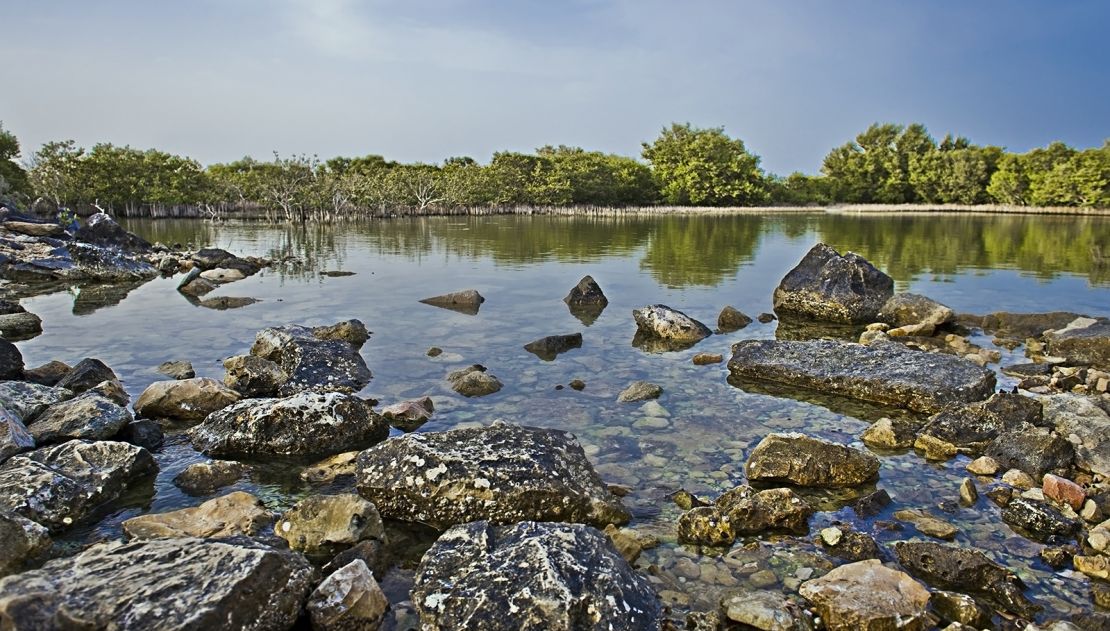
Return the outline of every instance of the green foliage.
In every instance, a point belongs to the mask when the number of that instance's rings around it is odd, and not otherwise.
[[[919,201],[910,175],[911,165],[936,149],[936,144],[923,125],[913,124],[907,127],[891,124],[873,124],[852,141],[834,149],[825,158],[821,171],[829,178],[829,186],[833,200],[838,202],[899,204]]]
[[[829,188],[829,179],[825,177],[807,175],[800,172],[795,172],[784,178],[774,175],[768,175],[766,182],[770,204],[774,206],[797,206],[826,205],[832,202],[831,192]]]
[[[2,120],[0,123],[0,196],[11,195],[22,197],[28,195],[31,189],[27,173],[16,161],[20,155],[20,145],[15,135],[3,128]]]
[[[722,128],[699,129],[687,124],[676,124],[664,129],[654,142],[643,144],[643,157],[651,163],[663,200],[668,204],[717,206],[730,205],[756,205],[768,199],[762,171],[758,168],[759,158],[749,153],[740,139],[731,139]]]

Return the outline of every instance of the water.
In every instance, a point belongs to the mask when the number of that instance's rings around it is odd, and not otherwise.
[[[632,308],[663,302],[713,326],[720,309],[728,303],[752,316],[771,311],[771,294],[781,277],[818,241],[858,252],[895,277],[898,290],[927,294],[961,312],[1069,310],[1096,315],[1110,315],[1110,265],[1096,266],[1092,252],[1110,252],[1110,220],[1103,218],[944,215],[886,217],[821,214],[775,214],[714,217],[504,217],[403,219],[348,226],[295,228],[193,221],[132,221],[126,226],[153,241],[223,247],[238,254],[297,258],[210,294],[261,299],[260,303],[221,312],[192,305],[174,291],[177,279],[158,279],[125,292],[85,288],[27,298],[22,304],[43,318],[44,335],[18,344],[28,364],[99,356],[119,374],[133,399],[158,376],[153,369],[164,360],[189,360],[199,376],[221,378],[223,357],[247,352],[257,329],[289,323],[319,325],[359,317],[374,333],[362,352],[375,377],[362,394],[387,403],[430,394],[437,414],[421,431],[435,431],[498,419],[574,431],[605,480],[632,488],[626,504],[634,514],[633,526],[664,541],[638,561],[677,612],[711,608],[721,590],[770,584],[796,590],[798,568],[814,568],[817,576],[829,567],[806,540],[777,537],[744,540],[730,552],[697,551],[674,544],[674,524],[680,512],[665,496],[680,488],[712,498],[744,481],[743,464],[752,447],[769,431],[798,430],[849,443],[883,411],[803,393],[781,398],[728,385],[725,365],[692,366],[696,352],[729,353],[730,345],[742,339],[774,337],[776,325],[755,323],[736,333],[712,336],[689,351],[650,354],[633,346]],[[886,526],[895,508],[925,508],[961,527],[957,541],[983,549],[1022,575],[1035,598],[1056,614],[1091,610],[1085,577],[1052,571],[1036,557],[1040,546],[1011,532],[986,499],[971,508],[936,508],[940,500],[956,500],[966,458],[934,465],[911,453],[884,454],[879,485],[894,497],[894,505],[876,517],[860,521],[843,502],[869,490],[804,493],[824,511],[812,520],[813,532],[839,519],[886,541],[916,536],[911,527],[899,533]],[[140,489],[101,521],[71,534],[69,545],[119,535],[119,521],[143,512],[169,510],[201,502],[178,491],[170,481],[186,465],[203,459],[180,434],[171,434],[159,459],[161,471],[152,488]],[[298,480],[296,466],[279,464],[256,468],[236,487],[256,493],[278,511],[320,488]],[[473,362],[485,365],[506,384],[498,394],[478,399],[459,398],[446,386],[445,373]],[[595,276],[611,302],[602,315],[588,326],[571,315],[560,299],[586,273]],[[419,299],[465,288],[475,288],[488,299],[473,317],[418,303]],[[547,363],[523,350],[523,345],[541,336],[582,332],[583,346]],[[616,404],[617,392],[638,378],[662,384],[664,417],[638,404]],[[385,581],[392,599],[404,599],[415,554]],[[577,377],[587,383],[584,392],[555,388]],[[320,271],[354,271],[354,276],[326,277]],[[434,360],[425,354],[432,345],[446,351]]]

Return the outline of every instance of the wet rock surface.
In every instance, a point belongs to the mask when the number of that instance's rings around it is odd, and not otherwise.
[[[524,349],[542,359],[546,361],[553,361],[558,355],[573,349],[580,348],[582,344],[582,333],[573,333],[575,334],[549,336],[538,339],[524,346]]]
[[[633,315],[637,328],[637,335],[649,338],[653,338],[682,345],[695,343],[711,335],[711,331],[707,326],[679,311],[662,304],[656,304],[633,310]]]
[[[309,390],[349,392],[357,392],[368,384],[372,375],[359,351],[365,339],[354,331],[365,331],[365,327],[350,321],[352,325],[347,333],[335,333],[345,329],[336,326],[311,328],[295,325],[264,329],[257,334],[250,354],[274,362],[289,378],[278,387],[277,394],[286,396]],[[361,342],[352,341],[361,338]]]
[[[240,462],[216,460],[214,461],[190,464],[174,477],[173,482],[177,487],[192,495],[203,495],[235,483],[246,473],[247,467]]]
[[[248,493],[239,491],[209,500],[197,506],[163,513],[151,513],[125,520],[122,525],[123,531],[130,539],[193,537],[211,539],[229,538],[241,536],[252,537],[268,529],[274,518],[258,498]]]
[[[849,253],[842,256],[834,249],[824,244],[816,244],[783,279],[774,292],[773,303],[776,316],[800,319],[841,323],[864,323],[876,321],[883,306],[893,296],[893,280],[856,253]]]
[[[905,573],[883,566],[879,560],[865,560],[837,567],[823,577],[804,582],[798,592],[811,602],[830,631],[902,629],[913,630],[928,629],[931,625],[926,611],[930,596],[928,589]]]
[[[859,485],[877,479],[879,468],[879,461],[874,455],[862,450],[797,433],[772,433],[765,437],[752,451],[745,466],[748,479],[755,481],[776,482],[812,487],[838,487]]]
[[[1014,431],[1001,434],[988,445],[985,451],[986,455],[992,458],[1004,468],[1021,470],[1033,477],[1038,478],[1050,471],[1063,472],[1069,470],[1075,458],[1074,448],[1065,438],[1044,429],[1034,428],[1023,431]]]
[[[738,536],[758,534],[767,531],[779,531],[802,533],[808,532],[808,519],[813,513],[812,506],[786,488],[759,490],[743,485],[726,492],[717,499],[713,506],[697,507],[690,509],[680,517],[677,526],[679,542],[716,546],[731,545]]]
[[[362,452],[357,459],[357,487],[360,495],[374,503],[383,517],[443,527],[483,518],[497,521],[550,520],[581,522],[603,527],[609,523],[624,524],[630,517],[618,498],[608,490],[590,464],[577,440],[564,431],[539,429],[496,422],[489,426],[435,433],[419,433],[393,438]]]
[[[987,398],[993,391],[996,382],[993,373],[966,360],[949,355],[916,351],[894,342],[879,342],[868,346],[827,340],[802,341],[749,340],[735,344],[729,366],[733,378],[742,381],[748,379],[771,381],[886,405],[901,406],[920,412],[936,412],[950,402],[969,403]]]
[[[392,426],[406,432],[415,431],[430,419],[434,412],[434,404],[430,396],[417,399],[404,401],[382,408],[381,416]]]
[[[878,315],[878,320],[886,323],[894,327],[901,327],[920,324],[935,328],[954,321],[956,315],[950,308],[925,296],[909,293],[899,293],[894,295],[884,303]]]
[[[895,544],[894,549],[899,562],[909,573],[934,587],[954,590],[981,597],[997,607],[1020,616],[1031,616],[1040,608],[1026,598],[1023,592],[1025,586],[1014,573],[993,561],[981,552],[956,546],[927,542],[902,541]]]
[[[146,388],[133,405],[135,410],[140,417],[169,419],[181,422],[200,422],[211,413],[236,403],[240,398],[240,394],[216,380],[208,378],[190,378],[168,381],[156,381]]]
[[[418,569],[412,596],[424,630],[464,629],[478,624],[492,631],[508,629],[566,631],[581,629],[621,631],[660,629],[662,622],[662,610],[649,581],[631,569],[605,536],[588,525],[528,522],[500,526],[480,521],[453,527],[443,534],[425,555]]]
[[[42,568],[0,580],[0,617],[12,631],[51,628],[178,629],[275,630],[287,629],[296,621],[312,581],[313,569],[301,556],[247,540],[221,541],[187,538],[97,544],[75,556],[52,561]]]
[[[275,533],[289,543],[290,548],[300,551],[310,556],[330,558],[364,540],[375,539],[385,543],[386,537],[381,518],[374,504],[354,494],[345,494],[311,496],[299,502],[280,517],[275,526]]]
[[[720,332],[733,332],[744,328],[752,322],[752,318],[732,306],[725,306],[718,316],[717,325]]]
[[[1068,537],[1074,535],[1079,529],[1080,524],[1075,520],[1067,517],[1058,510],[1046,503],[1021,497],[1013,500],[1002,511],[1002,519],[1008,524],[1040,541],[1048,541],[1055,537]]]
[[[56,383],[54,387],[68,389],[75,393],[81,393],[93,388],[106,381],[111,382],[118,381],[117,375],[101,360],[94,358],[85,358],[72,367],[69,372]]]
[[[74,439],[107,440],[115,436],[133,419],[129,411],[104,397],[87,392],[74,398],[54,404],[38,415],[28,428],[38,445],[42,445]]]
[[[188,435],[194,447],[206,455],[218,457],[311,456],[320,457],[380,442],[388,436],[389,424],[371,409],[370,404],[356,396],[337,392],[305,392],[284,398],[247,399],[212,413],[200,424],[189,430]]]
[[[454,391],[466,397],[480,397],[498,392],[503,386],[499,379],[488,372],[486,367],[476,364],[464,369],[453,371],[447,375],[447,379]]]
[[[1061,394],[1040,398],[1043,405],[1045,423],[1053,427],[1060,436],[1076,437],[1075,454],[1076,465],[1084,470],[1110,477],[1110,426],[1110,413],[1098,406],[1092,398],[1071,394]]]
[[[472,289],[469,289],[442,295],[426,298],[419,301],[422,303],[447,309],[469,315],[475,315],[479,312],[481,304],[485,302],[485,298],[478,292]]]
[[[644,401],[656,399],[662,395],[664,389],[660,386],[646,381],[635,381],[619,393],[617,400],[620,403],[626,403]]]
[[[310,595],[306,607],[314,630],[326,631],[355,630],[374,631],[381,626],[390,603],[366,563],[361,560],[354,560],[329,575]]]

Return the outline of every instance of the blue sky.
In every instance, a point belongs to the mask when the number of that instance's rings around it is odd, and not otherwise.
[[[190,155],[205,163],[282,152],[329,156],[377,153],[405,161],[436,162],[448,156],[469,155],[485,162],[495,149],[530,150],[545,144],[567,144],[631,155],[672,121],[723,127],[761,157],[770,172],[817,171],[826,152],[876,121],[923,122],[938,137],[950,131],[1020,151],[1058,139],[1079,146],[1100,145],[1110,134],[1110,3],[1102,1],[774,1],[554,0],[357,2],[341,0],[199,0],[175,2],[8,2],[3,7],[4,38],[0,38],[0,121],[22,139],[26,154],[47,140],[72,138],[84,145],[105,141]]]

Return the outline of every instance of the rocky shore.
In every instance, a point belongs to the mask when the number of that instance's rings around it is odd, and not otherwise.
[[[201,305],[213,289],[258,273],[269,263],[210,248],[187,252],[148,244],[99,214],[74,231],[8,212],[0,217],[0,274],[10,299],[0,310],[0,629],[722,629],[1104,629],[1110,625],[1110,321],[1098,314],[959,314],[927,297],[895,293],[892,279],[861,257],[818,244],[781,282],[773,298],[783,339],[744,339],[734,344],[726,368],[709,352],[691,356],[696,367],[743,390],[784,392],[829,406],[858,405],[874,412],[865,431],[833,439],[798,422],[793,431],[766,431],[734,450],[729,488],[712,497],[611,483],[593,445],[535,419],[480,418],[464,427],[425,431],[440,404],[497,396],[517,386],[513,372],[476,364],[443,375],[435,398],[376,401],[360,395],[374,377],[366,363],[368,328],[355,318],[320,327],[295,324],[264,328],[223,363],[223,379],[200,377],[184,362],[158,367],[165,378],[139,392],[129,393],[111,367],[94,358],[27,367],[17,344],[36,328],[17,300],[55,282],[127,283],[180,274],[180,295]],[[725,305],[716,331],[676,308],[652,303],[627,314],[628,333],[646,356],[685,352],[750,325],[755,320]],[[908,460],[913,467],[962,466],[967,476],[929,503],[892,497],[883,484],[890,467]],[[603,404],[637,412],[631,432],[668,431],[667,388],[639,379]],[[1086,588],[1089,613],[1061,617],[1026,584],[1032,566]],[[196,501],[178,510],[149,510],[166,442],[196,451],[196,461],[165,477]],[[311,490],[286,503],[236,488],[241,479],[276,465],[295,470]],[[1023,566],[971,545],[953,514],[959,507],[979,509],[983,526],[1026,554]],[[535,362],[564,362],[586,343],[579,331],[520,341]],[[566,296],[567,307],[586,327],[610,304],[598,283],[587,275]],[[69,534],[109,523],[123,505],[144,505],[101,542],[73,546]],[[485,297],[467,289],[424,301],[466,316],[477,315]],[[642,527],[646,496],[669,503],[678,516],[662,531]],[[982,341],[988,335],[997,348],[1023,348],[1028,361],[997,366],[1002,354]],[[1014,376],[1016,388],[996,391],[1000,376]],[[588,382],[575,380],[567,393],[590,392]]]

